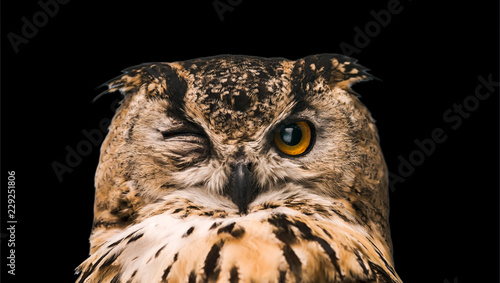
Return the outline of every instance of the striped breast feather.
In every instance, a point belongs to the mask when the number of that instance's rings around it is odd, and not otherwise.
[[[225,218],[197,215],[189,215],[180,217],[166,213],[158,214],[130,227],[111,237],[88,259],[77,268],[79,275],[77,282],[284,282],[401,282],[388,259],[380,248],[382,244],[367,233],[362,226],[348,225],[340,219],[315,219],[288,208],[279,207],[242,216],[229,216]]]

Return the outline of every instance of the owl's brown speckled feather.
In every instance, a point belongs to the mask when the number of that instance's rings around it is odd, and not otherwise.
[[[373,119],[349,86],[354,83],[372,78],[354,59],[334,54],[320,54],[293,61],[287,59],[224,55],[171,63],[149,63],[127,69],[123,75],[109,82],[109,91],[119,91],[124,94],[124,99],[114,118],[102,147],[100,161],[95,178],[96,194],[90,257],[78,267],[80,282],[402,282],[393,268],[392,249],[388,220],[388,176]],[[307,151],[293,157],[277,147],[275,133],[298,121],[306,121],[311,129],[312,136]]]

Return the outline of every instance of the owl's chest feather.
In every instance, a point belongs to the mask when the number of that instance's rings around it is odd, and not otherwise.
[[[225,218],[197,215],[178,217],[167,212],[153,216],[113,236],[81,266],[80,282],[253,282],[346,282],[364,280],[368,282],[399,282],[391,272],[392,268],[382,257],[375,241],[360,227],[352,228],[333,216],[329,220],[319,217],[314,221],[298,212],[288,208],[279,207],[252,213],[245,216],[229,215]]]

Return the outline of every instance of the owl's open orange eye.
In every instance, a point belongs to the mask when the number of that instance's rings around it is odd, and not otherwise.
[[[274,133],[274,142],[277,148],[282,152],[288,155],[292,156],[296,156],[302,154],[311,147],[312,139],[312,132],[311,127],[309,123],[305,121],[300,121],[292,123],[286,125],[279,130]]]

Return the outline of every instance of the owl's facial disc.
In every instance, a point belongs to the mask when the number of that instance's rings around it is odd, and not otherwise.
[[[125,74],[109,82],[110,91],[121,91],[125,96],[111,123],[108,135],[102,145],[100,161],[95,180],[96,188],[91,258],[79,268],[83,276],[78,280],[92,282],[137,280],[143,282],[163,281],[178,282],[190,279],[212,281],[230,280],[278,282],[291,281],[325,282],[329,279],[353,282],[400,282],[391,265],[391,243],[388,222],[388,172],[381,152],[374,120],[349,86],[372,77],[356,61],[342,55],[319,54],[292,61],[281,58],[265,58],[237,55],[225,55],[171,63],[149,63],[126,69]]]

